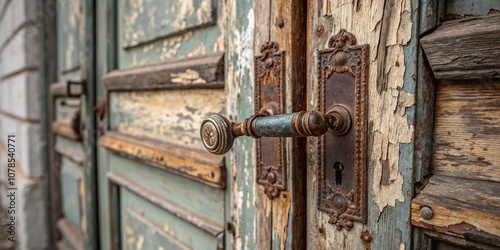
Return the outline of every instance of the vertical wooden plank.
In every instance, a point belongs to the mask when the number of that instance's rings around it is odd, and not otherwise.
[[[50,92],[50,84],[57,81],[57,53],[56,42],[57,38],[56,29],[56,9],[55,0],[45,0],[40,2],[40,30],[40,47],[41,45],[40,54],[40,70],[41,74],[42,92],[47,93],[40,98],[44,104],[42,118],[46,144],[45,148],[46,166],[48,171],[47,178],[49,186],[48,198],[49,200],[48,204],[50,233],[50,240],[49,247],[54,248],[60,237],[60,233],[56,226],[58,220],[62,215],[60,199],[60,185],[58,159],[58,155],[54,150],[54,136],[51,129],[51,124],[55,117],[54,110],[54,100]]]
[[[285,51],[285,87],[285,106],[284,111],[288,113],[306,110],[306,53],[305,49],[306,43],[306,2],[301,0],[274,0],[272,4],[270,27],[270,40],[277,41],[280,45],[280,49]],[[287,161],[285,165],[287,169],[287,192],[283,192],[278,199],[273,199],[272,240],[272,249],[304,249],[306,245],[306,204],[306,174],[306,138],[288,138],[285,145]]]
[[[85,156],[84,171],[84,190],[85,194],[82,230],[84,239],[84,245],[86,249],[97,249],[98,245],[97,197],[96,151],[95,116],[92,110],[95,103],[96,94],[95,83],[95,26],[95,0],[84,0],[82,6],[84,15],[83,26],[80,30],[83,40],[83,56],[82,71],[87,83],[86,88],[85,103],[82,109],[86,131],[84,137]]]
[[[272,231],[273,220],[272,219],[272,201],[265,195],[263,186],[257,184],[255,192],[256,224],[256,249],[271,249],[273,236]],[[273,8],[272,4],[276,1],[258,0],[254,1],[255,24],[253,49],[256,56],[260,51],[260,46],[271,39],[271,11]],[[256,152],[251,152],[254,157]],[[255,83],[251,82],[252,86]],[[255,170],[251,172],[254,173]]]
[[[350,231],[339,231],[328,222],[329,216],[321,211],[308,212],[308,247],[328,249],[343,246],[354,249],[400,249],[411,248],[411,226],[409,222],[413,174],[413,148],[415,100],[415,86],[417,53],[418,1],[407,0],[367,1],[344,1],[322,0],[324,1],[309,1],[308,19],[310,52],[308,57],[311,64],[308,70],[309,106],[314,108],[317,101],[315,94],[317,87],[316,78],[317,50],[325,48],[329,38],[341,29],[345,29],[356,36],[358,44],[368,44],[370,48],[370,57],[368,89],[369,93],[368,166],[368,218],[366,226],[356,222]],[[308,211],[315,210],[317,203],[317,176],[314,171],[308,171],[308,188],[309,192]],[[313,169],[317,162],[312,151],[309,158],[309,167]],[[309,139],[310,148],[315,148],[318,139]],[[360,237],[364,234],[372,237]],[[371,239],[373,241],[363,241],[363,239]]]
[[[225,71],[225,88],[227,95],[226,111],[229,119],[233,121],[240,121],[254,113],[253,108],[253,57],[255,14],[253,7],[254,0],[227,0],[226,29],[227,39]],[[256,249],[255,216],[255,194],[257,190],[254,171],[254,154],[255,148],[252,138],[239,138],[235,143],[234,147],[226,159],[226,166],[228,167],[227,182],[228,189],[226,193],[226,220],[228,224],[226,228],[226,247],[230,249]]]

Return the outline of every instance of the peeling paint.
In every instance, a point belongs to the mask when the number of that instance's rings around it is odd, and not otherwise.
[[[202,79],[198,71],[188,69],[184,72],[180,73],[173,73],[171,74],[172,80],[170,80],[174,83],[185,84],[187,84],[206,83],[206,80]]]

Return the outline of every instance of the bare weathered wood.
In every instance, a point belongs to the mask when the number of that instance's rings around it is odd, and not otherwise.
[[[277,41],[280,45],[280,49],[285,51],[284,86],[285,91],[284,112],[289,113],[307,110],[307,83],[307,66],[308,62],[305,49],[307,42],[307,24],[306,20],[307,2],[302,0],[273,0],[271,6],[270,27],[265,29],[269,29],[270,40]],[[307,196],[305,196],[307,171],[306,164],[306,138],[292,138],[285,141],[285,148],[289,149],[285,152],[286,160],[285,164],[287,176],[287,191],[282,193],[278,198],[272,201],[272,249],[306,249],[307,227],[306,215],[307,211],[306,202]],[[260,29],[261,24],[256,22],[256,30]]]
[[[104,85],[109,91],[118,90],[164,89],[181,88],[224,88],[223,79],[224,75],[223,71],[224,67],[224,53],[219,52],[208,55],[192,58],[176,60],[155,64],[149,64],[145,66],[141,66],[123,70],[115,70],[106,75],[103,79]]]
[[[80,141],[81,139],[80,135],[76,134],[70,126],[64,123],[58,122],[53,122],[52,127],[52,129],[54,133],[65,137],[71,140],[76,141]]]
[[[176,216],[200,228],[213,236],[216,236],[220,233],[224,231],[224,228],[206,218],[199,215],[191,212],[182,207],[181,207],[176,204],[164,199],[124,178],[114,173],[110,172],[107,175],[108,179],[114,183],[138,195],[143,198],[167,211]]]
[[[416,226],[436,231],[437,232],[494,245],[500,247],[500,198],[498,195],[500,192],[500,183],[496,182],[475,180],[436,175],[431,178],[429,182],[422,192],[412,201],[412,224]],[[429,207],[432,211],[432,218],[428,219],[421,218],[420,209],[425,206]]]
[[[440,27],[430,34],[421,39],[421,43],[436,78],[439,79],[467,79],[490,78],[500,78],[500,14],[496,14],[488,16],[477,17],[446,22]]]
[[[214,187],[221,188],[225,188],[225,168],[223,164],[223,156],[219,156],[213,155],[207,152],[185,148],[164,143],[149,139],[132,137],[114,132],[109,132],[101,138],[101,145],[106,148],[124,156],[134,158],[167,170],[174,171],[188,177]]]
[[[500,182],[500,172],[498,168],[500,161],[498,155],[500,151],[500,100],[500,81],[476,80],[457,82],[442,82],[436,86],[436,98],[434,138],[432,165],[434,173],[462,178]]]
[[[72,248],[78,250],[82,250],[84,249],[83,244],[83,239],[81,234],[79,230],[73,226],[73,225],[69,220],[65,218],[60,218],[57,223],[57,227],[63,235],[67,242],[71,244]]]

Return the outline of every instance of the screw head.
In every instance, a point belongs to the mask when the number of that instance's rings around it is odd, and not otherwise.
[[[420,208],[420,214],[422,218],[426,220],[430,220],[433,216],[433,212],[431,208],[427,206],[424,206]]]
[[[282,20],[281,19],[278,23],[278,27],[281,28],[285,27],[284,26],[284,21]]]

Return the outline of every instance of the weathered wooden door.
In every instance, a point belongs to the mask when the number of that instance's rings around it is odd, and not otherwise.
[[[190,1],[152,1],[121,0],[117,1],[97,1],[97,71],[99,98],[106,111],[98,122],[100,133],[98,145],[100,238],[101,249],[215,249],[223,247],[226,175],[222,156],[213,156],[203,150],[199,135],[199,125],[203,118],[211,114],[224,113],[226,100],[224,88],[224,21],[225,1],[216,0]]]
[[[52,161],[51,172],[52,221],[57,230],[52,232],[58,248],[63,249],[95,249],[97,245],[97,210],[96,193],[95,136],[93,132],[93,115],[92,107],[95,94],[93,90],[93,40],[94,34],[92,1],[80,0],[73,1],[47,1],[43,10],[47,21],[55,17],[55,41],[51,40],[46,41],[47,48],[55,53],[47,57],[49,62],[57,61],[56,69],[58,82],[51,84],[50,108],[53,136],[51,142]],[[58,59],[52,60],[53,56]],[[56,43],[58,48],[54,49]]]
[[[498,90],[492,78],[498,76],[498,61],[494,55],[474,62],[473,68],[484,75],[475,76],[484,84],[479,86],[473,82],[452,87],[446,82],[437,88],[436,101],[438,106],[434,106],[434,78],[425,55],[420,46],[420,38],[440,25],[446,8],[457,7],[496,11],[498,2],[444,1],[395,0],[391,1],[293,1],[228,1],[228,36],[226,70],[229,121],[240,122],[260,111],[262,102],[261,81],[273,84],[279,81],[275,103],[282,103],[280,114],[314,109],[325,113],[332,104],[346,105],[351,116],[352,144],[352,154],[338,156],[328,153],[340,150],[336,144],[343,139],[330,135],[305,139],[298,138],[273,141],[279,150],[260,151],[269,139],[238,138],[227,158],[228,168],[229,208],[227,246],[238,249],[445,249],[451,244],[489,248],[497,246],[498,218],[498,196],[494,194],[499,187],[497,171],[491,169],[497,163],[487,151],[497,149],[498,143],[480,151],[476,149],[450,148],[454,145],[478,146],[498,139],[490,122],[470,125],[472,113],[480,117],[486,116],[482,109],[495,118],[499,111],[494,108]],[[456,182],[473,183],[460,192],[460,209],[470,209],[472,197],[488,197],[470,213],[483,215],[477,223],[460,223],[465,213],[449,212],[458,202],[449,202],[444,210],[438,199],[453,199],[444,190],[459,189]],[[454,105],[467,105],[446,95],[453,93],[467,98],[484,95],[484,99],[468,109],[464,106],[462,118],[453,117]],[[420,208],[434,205],[439,213],[434,221],[422,218]],[[269,160],[261,155],[282,152],[274,156],[278,165],[268,168],[269,172],[257,170]],[[256,123],[236,127],[234,134],[250,134],[243,130]],[[492,28],[491,18],[481,30],[476,26],[478,34]],[[450,128],[459,125],[460,135],[452,138]],[[489,30],[490,42],[498,41],[498,32]],[[278,194],[268,195],[276,186],[268,183],[286,184],[278,187]],[[270,81],[266,71],[261,69],[272,69],[276,77]],[[270,54],[273,60],[266,60],[267,66],[256,62],[262,57],[269,59]],[[473,176],[456,178],[471,169]],[[440,42],[459,41],[460,37],[453,37]],[[471,139],[476,134],[469,127],[474,127],[481,138]],[[495,49],[498,43],[481,48]],[[466,66],[458,70],[452,65],[454,71],[467,71]],[[446,137],[456,144],[445,144]],[[442,141],[432,142],[433,135]],[[467,197],[467,192],[473,192],[475,196]],[[251,47],[255,54],[247,53]],[[447,218],[456,224],[446,223]],[[270,47],[268,41],[274,41]]]

